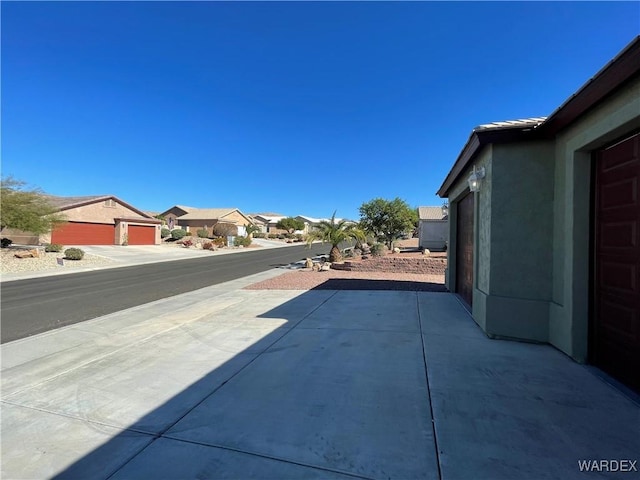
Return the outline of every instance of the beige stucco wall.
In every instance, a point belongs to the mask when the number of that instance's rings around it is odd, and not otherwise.
[[[588,113],[557,137],[555,147],[556,164],[555,168],[554,213],[552,301],[550,305],[549,342],[578,361],[588,361],[589,289],[590,274],[589,265],[592,152],[603,147],[640,128],[640,80],[636,79],[611,97],[604,103]]]
[[[419,220],[419,246],[434,251],[444,251],[448,237],[448,220]]]
[[[123,217],[140,217],[140,214],[117,202],[114,207],[110,207],[106,206],[104,201],[98,202],[62,211],[68,220],[73,221],[95,223],[116,224],[115,218]]]

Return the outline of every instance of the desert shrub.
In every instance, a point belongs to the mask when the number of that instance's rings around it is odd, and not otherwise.
[[[170,236],[171,235],[171,231],[167,228],[162,228],[161,231],[161,238],[166,238]]]
[[[188,248],[192,246],[193,246],[193,241],[188,239],[187,240],[183,240],[180,242],[184,247]]]
[[[198,229],[196,233],[199,238],[208,238],[209,234],[208,230],[206,229]]]
[[[253,234],[253,238],[258,238],[258,239],[267,237],[266,236],[266,234],[262,232],[254,232]]]
[[[81,260],[84,256],[84,252],[82,249],[76,248],[69,248],[64,251],[65,259],[72,260]]]
[[[278,239],[283,240],[287,238],[288,237],[284,234],[279,234],[277,237]]]
[[[2,238],[0,241],[0,247],[2,248],[6,248],[10,246],[13,242],[11,239],[6,238]]]
[[[63,245],[59,244],[47,244],[45,247],[45,252],[61,252],[63,249]]]
[[[205,250],[214,250],[214,246],[213,242],[207,241],[202,244],[202,248]]]
[[[218,247],[221,247],[226,246],[227,242],[227,241],[226,237],[218,237],[214,239],[213,240],[213,244]]]
[[[175,229],[171,231],[171,237],[175,240],[179,240],[186,236],[187,232],[185,230],[179,229]]]
[[[241,236],[239,236],[235,237],[234,242],[235,246],[240,246],[247,247],[251,245],[252,241],[253,240],[249,237]]]
[[[304,240],[304,235],[302,234],[296,234],[295,239],[296,242],[303,242]]]
[[[269,233],[268,236],[269,239],[274,239],[278,238],[278,234],[273,233]]]
[[[233,236],[237,235],[238,231],[237,226],[233,224],[229,223],[218,223],[213,226],[213,231],[214,235],[224,237],[229,236]]]
[[[382,256],[385,254],[386,246],[380,243],[375,243],[377,244],[372,245],[370,249],[372,255],[375,256]]]

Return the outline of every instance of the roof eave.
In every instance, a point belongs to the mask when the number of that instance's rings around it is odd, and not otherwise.
[[[554,135],[558,132],[572,123],[580,116],[593,107],[628,81],[640,74],[640,34],[632,41],[617,55],[602,68],[577,91],[555,110],[541,126],[541,131],[549,135]]]

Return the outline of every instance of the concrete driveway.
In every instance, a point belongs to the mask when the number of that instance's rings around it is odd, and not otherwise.
[[[392,291],[254,291],[240,288],[281,272],[270,271],[2,345],[2,478],[181,479],[197,478],[538,479],[603,478],[579,470],[579,461],[596,459],[637,461],[640,454],[640,406],[550,346],[487,340],[452,294]]]

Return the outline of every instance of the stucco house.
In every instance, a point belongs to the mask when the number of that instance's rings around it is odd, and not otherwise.
[[[448,211],[442,207],[428,206],[422,206],[418,208],[419,223],[418,225],[419,247],[433,251],[442,251],[446,250],[448,239],[449,230],[448,221]]]
[[[198,230],[205,229],[208,231],[210,236],[213,236],[213,227],[219,223],[233,224],[237,229],[237,235],[246,235],[246,225],[253,225],[253,220],[236,208],[219,208],[205,209],[176,205],[167,210],[161,214],[168,228],[172,229],[179,227],[195,234]]]
[[[288,232],[286,230],[277,228],[277,223],[283,219],[288,217],[278,213],[255,213],[250,215],[254,219],[258,222],[257,223],[261,228],[262,233],[284,234]]]
[[[447,286],[467,304],[476,322],[490,336],[549,343],[579,362],[591,363],[632,389],[640,390],[640,37],[636,37],[628,46],[547,118],[536,118],[482,125],[474,129],[437,194],[449,200],[450,223]]]
[[[67,222],[53,230],[50,234],[43,235],[38,238],[38,243],[56,243],[64,245],[119,245],[123,244],[136,245],[152,245],[160,243],[160,226],[161,222],[113,195],[70,197],[62,197],[47,195],[48,202],[56,207],[65,215]]]

